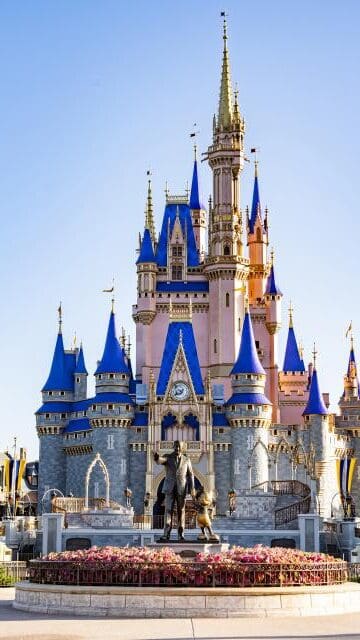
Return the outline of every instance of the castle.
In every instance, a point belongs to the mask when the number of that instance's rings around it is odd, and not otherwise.
[[[291,308],[284,359],[279,360],[278,336],[281,325],[281,292],[276,279],[273,255],[269,255],[268,211],[261,208],[257,161],[255,167],[252,207],[244,214],[240,206],[241,174],[244,165],[245,123],[231,84],[227,26],[224,18],[222,67],[218,113],[213,119],[213,139],[205,155],[213,176],[212,196],[206,208],[200,197],[196,148],[190,193],[175,196],[166,191],[165,208],[160,233],[156,234],[150,179],[147,192],[145,223],[136,264],[137,274],[137,300],[132,313],[136,326],[136,366],[132,363],[125,341],[118,338],[113,304],[110,314],[103,355],[95,370],[96,396],[87,398],[87,376],[83,348],[64,350],[61,319],[49,376],[42,390],[42,405],[36,413],[36,425],[40,443],[39,474],[39,504],[45,492],[56,488],[65,495],[103,497],[108,484],[111,500],[124,505],[128,488],[132,490],[132,504],[136,515],[161,515],[164,470],[153,462],[153,451],[171,451],[174,439],[185,441],[197,482],[216,494],[216,515],[229,517],[229,497],[236,495],[244,510],[252,505],[248,516],[260,526],[275,509],[272,492],[276,482],[289,481],[300,502],[309,494],[307,507],[327,518],[344,505],[346,494],[353,512],[360,500],[360,478],[354,470],[360,449],[360,393],[353,343],[346,371],[339,417],[328,413],[328,396],[321,393],[315,359],[307,370],[296,339]],[[261,512],[261,491],[270,500]]]

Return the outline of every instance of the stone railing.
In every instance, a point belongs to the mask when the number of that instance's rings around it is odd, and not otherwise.
[[[201,451],[202,449],[202,445],[201,441],[185,441],[184,440],[183,445],[185,451]],[[159,446],[160,451],[169,451],[173,450],[174,446],[174,441],[160,441]]]

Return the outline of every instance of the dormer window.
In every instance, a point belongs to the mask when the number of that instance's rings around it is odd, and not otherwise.
[[[65,394],[65,392],[64,391],[60,391],[60,396],[64,396]]]
[[[99,380],[103,379],[102,378],[102,374],[99,374],[98,377]]]
[[[172,247],[172,256],[175,257],[182,257],[183,253],[183,249],[182,245],[176,245]]]
[[[183,280],[183,269],[182,265],[172,265],[171,278],[174,281],[179,281]]]
[[[109,379],[114,379],[114,374],[112,373],[109,374]]]
[[[224,247],[223,254],[224,252],[224,256],[230,256],[230,245],[226,244]]]
[[[48,396],[52,396],[53,394],[52,390],[51,392],[50,390],[48,393]]]
[[[80,383],[80,377],[77,377],[76,379],[76,383]]]

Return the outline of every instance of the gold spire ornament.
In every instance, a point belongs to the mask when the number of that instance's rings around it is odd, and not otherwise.
[[[149,230],[151,238],[153,245],[155,245],[156,239],[156,233],[154,220],[153,205],[152,194],[151,171],[149,170],[147,171],[148,181],[148,185],[146,206],[145,213],[145,229]]]
[[[223,39],[224,43],[223,48],[223,54],[220,91],[218,118],[218,125],[220,129],[226,129],[230,127],[232,123],[232,103],[233,105],[229,55],[227,47],[227,24],[225,12],[221,12],[221,17],[223,17]]]
[[[292,304],[290,300],[289,306],[289,310],[288,308],[289,314],[289,328],[293,328],[293,309],[294,311]]]

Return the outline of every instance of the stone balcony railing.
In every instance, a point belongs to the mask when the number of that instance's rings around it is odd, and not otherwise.
[[[201,451],[203,447],[202,446],[202,442],[198,441],[185,441],[183,444],[185,450],[190,451]],[[158,443],[158,447],[160,451],[172,451],[174,447],[174,441],[161,441]]]

